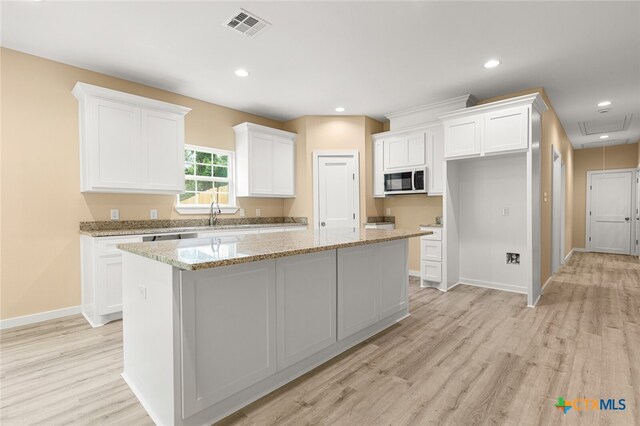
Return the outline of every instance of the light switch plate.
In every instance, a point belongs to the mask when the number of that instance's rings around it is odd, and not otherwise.
[[[110,219],[113,220],[119,220],[119,209],[110,209]]]
[[[391,208],[387,208],[386,211],[386,216],[390,216],[391,214]]]
[[[146,291],[146,287],[141,285],[139,287],[139,295],[142,300],[146,300],[147,295]]]
[[[509,208],[506,208],[506,207],[502,209],[502,216],[509,216]]]
[[[259,217],[261,216],[261,209],[257,208],[256,211],[256,216]]]
[[[244,208],[240,208],[240,209],[239,213],[240,217],[245,217],[245,210]]]
[[[157,209],[150,209],[149,216],[149,217],[151,220],[155,220],[158,219],[158,213]]]

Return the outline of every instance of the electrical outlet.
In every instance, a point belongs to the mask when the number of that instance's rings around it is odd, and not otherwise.
[[[520,254],[518,253],[511,253],[507,252],[506,255],[506,263],[509,264],[520,264]]]
[[[110,209],[110,219],[115,221],[119,220],[119,209]]]
[[[146,289],[146,287],[141,285],[139,287],[139,296],[142,300],[146,300],[147,296]]]
[[[240,209],[239,213],[240,217],[245,217],[245,210],[244,208],[240,208]]]
[[[150,209],[149,213],[149,217],[151,220],[155,220],[158,219],[158,213],[157,209]]]
[[[506,207],[502,209],[502,216],[509,216],[509,208],[506,208]]]
[[[261,216],[261,209],[257,208],[256,211],[256,216],[259,217]]]
[[[391,208],[387,208],[386,211],[386,216],[390,216],[391,214]]]

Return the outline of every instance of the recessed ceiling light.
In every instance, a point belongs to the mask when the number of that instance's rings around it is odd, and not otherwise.
[[[488,69],[497,67],[501,63],[499,60],[495,59],[490,59],[484,64],[484,68],[486,68]]]
[[[610,101],[602,101],[597,104],[598,107],[603,107],[611,105],[612,102]]]
[[[602,135],[601,134],[600,139],[605,139],[609,138],[609,135]]]
[[[336,107],[335,110],[337,112],[344,112],[345,110],[345,108],[343,107]]]
[[[235,71],[235,75],[241,77],[246,77],[250,74],[249,73],[247,70],[243,69],[238,69],[236,70]]]

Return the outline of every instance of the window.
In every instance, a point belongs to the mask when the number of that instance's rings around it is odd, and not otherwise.
[[[185,192],[179,194],[176,208],[180,213],[193,214],[208,213],[212,202],[218,202],[223,213],[236,213],[233,182],[234,152],[189,145],[185,145],[184,161],[185,181]]]

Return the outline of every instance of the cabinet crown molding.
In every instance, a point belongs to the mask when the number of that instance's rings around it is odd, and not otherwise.
[[[184,115],[191,111],[191,108],[186,107],[127,93],[114,90],[81,82],[77,82],[73,88],[72,93],[80,102],[84,102],[88,96],[98,97],[131,105],[165,111],[174,113]]]
[[[438,121],[438,116],[446,112],[468,107],[476,104],[476,98],[470,94],[465,95],[432,103],[395,112],[386,115],[386,118],[390,120],[390,129],[393,131],[399,131],[416,127],[428,125],[433,122]]]
[[[474,115],[491,111],[497,109],[502,109],[506,107],[514,107],[531,105],[541,114],[548,110],[547,106],[539,92],[511,98],[471,107],[449,112],[441,115],[437,118],[444,120]]]
[[[261,133],[264,133],[287,138],[291,139],[295,141],[298,134],[290,132],[269,127],[249,122],[245,122],[232,127],[234,131],[237,134],[244,132],[251,131],[257,131]]]

